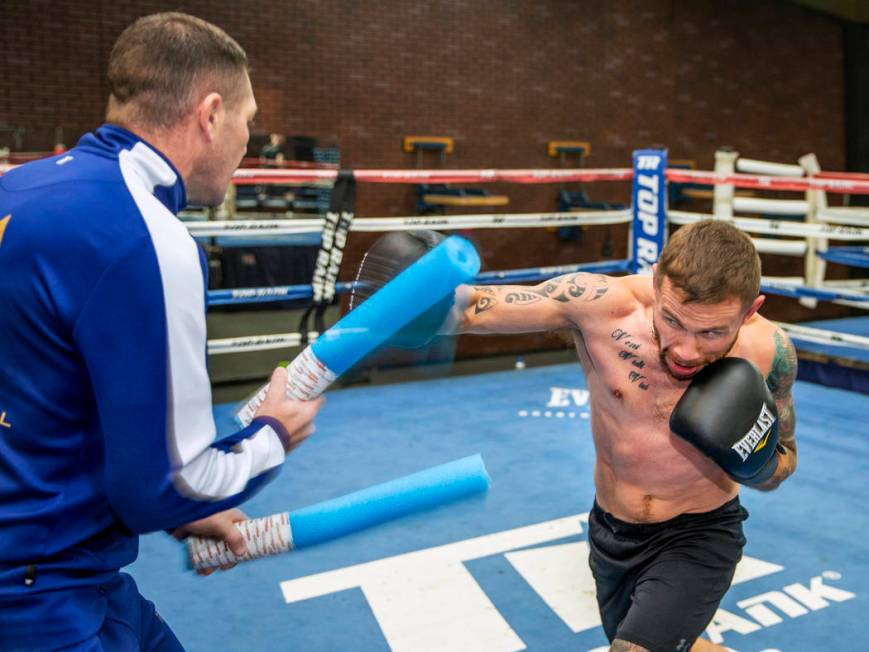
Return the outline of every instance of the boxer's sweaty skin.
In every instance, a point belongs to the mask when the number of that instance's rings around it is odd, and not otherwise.
[[[793,348],[775,324],[755,314],[742,323],[739,301],[712,305],[680,304],[675,293],[663,291],[660,314],[653,320],[655,294],[651,276],[616,278],[580,273],[552,279],[537,286],[492,286],[474,289],[461,331],[473,333],[509,333],[570,329],[590,392],[592,429],[596,450],[595,480],[597,501],[603,509],[623,520],[634,522],[664,521],[683,513],[709,512],[737,495],[738,485],[708,457],[669,430],[669,416],[690,381],[675,378],[661,356],[661,345],[672,328],[682,328],[681,319],[699,332],[698,341],[707,362],[727,354],[751,359],[767,377],[783,417],[779,428],[785,445],[793,445],[793,414],[790,389],[795,371]],[[787,459],[773,486],[793,471],[794,460]],[[732,324],[732,330],[720,329],[721,324]]]

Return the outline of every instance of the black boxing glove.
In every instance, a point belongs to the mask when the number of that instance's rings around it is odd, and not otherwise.
[[[670,419],[670,430],[695,446],[719,465],[736,481],[749,486],[761,484],[770,478],[777,468],[778,418],[776,405],[761,373],[752,362],[741,358],[727,357],[712,363],[698,372],[673,410]]]
[[[351,310],[390,281],[406,268],[440,244],[446,238],[443,234],[430,230],[413,230],[387,233],[378,239],[366,253],[358,267],[350,302]],[[454,303],[454,294],[450,293],[401,329],[385,342],[386,346],[409,349],[421,348],[427,345],[434,339],[442,325],[446,322]]]

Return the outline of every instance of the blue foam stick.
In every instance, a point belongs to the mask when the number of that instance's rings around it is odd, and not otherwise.
[[[290,513],[289,518],[294,549],[318,544],[402,516],[486,491],[490,481],[482,459],[479,454],[438,466],[340,497],[313,505]]]
[[[285,512],[235,523],[247,543],[247,555],[241,558],[236,557],[228,548],[225,541],[192,536],[187,539],[186,561],[189,567],[201,570],[287,552],[293,549],[317,544],[412,513],[487,491],[489,484],[489,478],[480,454],[458,460],[289,513]]]
[[[339,376],[392,338],[402,329],[437,304],[451,296],[460,284],[472,279],[479,271],[480,259],[473,245],[462,237],[450,236],[402,271],[374,294],[318,337],[314,343],[304,349],[289,365],[287,391],[290,396],[302,400],[309,400],[319,395]],[[248,426],[268,392],[267,384],[240,407],[235,418],[243,426]],[[417,333],[420,340],[438,333]],[[429,328],[434,331],[439,327],[433,324]]]
[[[450,236],[404,270],[356,308],[319,336],[311,347],[314,354],[333,374],[340,375],[385,342],[421,314],[455,291],[456,287],[474,277],[480,269],[480,259],[472,243],[458,236]]]

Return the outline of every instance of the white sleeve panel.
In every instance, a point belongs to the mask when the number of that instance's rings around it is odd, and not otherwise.
[[[154,185],[171,185],[177,179],[173,170],[151,149],[140,142],[130,150],[121,152],[119,158],[122,175],[149,231],[159,266],[166,315],[168,368],[167,389],[167,446],[174,465],[181,468],[182,484],[197,495],[218,500],[241,491],[251,478],[283,461],[284,453],[279,438],[271,427],[263,428],[248,442],[241,442],[233,453],[210,448],[217,434],[212,411],[211,389],[206,366],[205,286],[196,244],[185,227],[153,194]]]
[[[254,436],[240,441],[231,452],[209,447],[196,458],[184,466],[179,473],[180,483],[176,483],[181,491],[194,491],[197,497],[202,496],[217,499],[242,492],[250,478],[283,464],[285,453],[280,439],[271,426],[266,425],[258,430]]]

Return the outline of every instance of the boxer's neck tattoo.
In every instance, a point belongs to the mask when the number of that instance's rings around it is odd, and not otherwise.
[[[647,377],[640,372],[645,369],[645,362],[640,356],[638,352],[641,348],[641,344],[635,341],[632,335],[622,329],[617,328],[611,334],[611,338],[617,342],[622,348],[618,352],[618,357],[629,364],[634,368],[629,370],[628,377],[631,383],[635,385],[645,392],[649,389],[649,385],[647,381]]]

